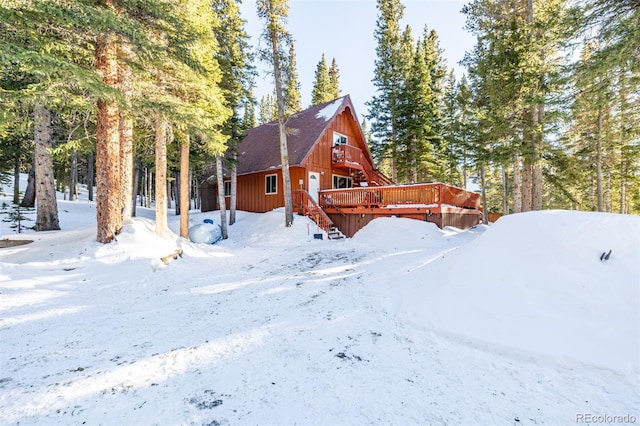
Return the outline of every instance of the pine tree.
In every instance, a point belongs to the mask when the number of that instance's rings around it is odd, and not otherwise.
[[[298,80],[297,66],[294,43],[290,43],[290,48],[288,57],[288,61],[284,75],[286,80],[284,96],[286,100],[285,113],[286,117],[301,111],[302,109],[300,90],[300,84]]]
[[[329,74],[331,99],[335,99],[339,98],[341,93],[339,81],[339,71],[335,57],[334,59],[333,57],[331,66],[328,72]]]
[[[401,45],[402,37],[399,25],[404,13],[404,7],[399,0],[377,0],[377,8],[379,13],[374,34],[377,42],[373,83],[377,92],[367,104],[369,108],[369,113],[367,117],[371,122],[371,129],[376,141],[373,151],[379,163],[385,158],[390,161],[392,180],[397,182],[398,176],[398,161],[399,153],[397,149],[398,135],[398,115],[397,106],[405,75],[404,71],[406,64],[401,61]]]
[[[251,91],[253,76],[255,72],[253,65],[253,56],[249,44],[249,37],[244,29],[244,23],[240,17],[239,8],[235,0],[214,0],[213,5],[214,11],[219,22],[219,26],[215,32],[219,49],[216,58],[220,66],[222,77],[220,84],[226,103],[232,110],[232,114],[225,122],[223,126],[223,132],[228,138],[226,160],[232,170],[232,188],[236,187],[237,145],[243,137],[246,129],[255,126],[247,118],[247,114],[253,114],[246,108],[253,103],[253,95]],[[233,189],[230,204],[229,224],[232,225],[235,221],[236,211],[235,207],[236,201]],[[226,215],[221,207],[221,222],[226,223]],[[223,226],[223,239],[227,238],[226,226]],[[222,199],[224,203],[224,187],[223,185]],[[243,108],[245,117],[241,118]],[[218,165],[218,156],[216,156],[216,165]]]
[[[333,96],[331,84],[331,80],[324,53],[316,66],[315,77],[312,92],[311,101],[311,105],[318,105],[336,99]]]
[[[277,105],[275,101],[273,96],[267,95],[261,98],[259,106],[259,124],[264,124],[268,123],[277,119]]]
[[[564,28],[562,21],[567,4],[562,0],[504,0],[497,2],[486,0],[475,0],[462,9],[467,15],[467,26],[477,37],[476,47],[465,59],[479,104],[489,125],[485,127],[493,134],[488,140],[501,143],[500,149],[488,150],[499,156],[502,162],[505,155],[510,155],[513,163],[513,186],[514,212],[542,208],[543,172],[543,155],[549,146],[546,140],[546,134],[551,126],[546,112],[556,81],[557,70],[560,64],[559,48]]]
[[[284,191],[285,217],[285,226],[290,227],[293,223],[293,206],[289,168],[289,160],[287,144],[286,124],[286,108],[287,104],[285,84],[295,80],[290,77],[292,68],[288,62],[285,47],[291,43],[291,37],[285,27],[285,21],[288,15],[289,8],[287,0],[257,0],[258,16],[265,21],[265,28],[262,36],[269,48],[261,51],[260,55],[262,59],[268,62],[273,66],[276,97],[278,111],[277,115],[279,130],[281,159]],[[289,78],[286,77],[289,72]]]

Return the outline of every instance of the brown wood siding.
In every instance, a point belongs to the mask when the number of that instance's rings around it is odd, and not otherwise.
[[[281,169],[238,176],[237,191],[237,210],[264,213],[284,206],[284,195],[282,173]],[[304,180],[306,186],[305,169],[298,167],[290,167],[290,173],[292,189],[298,189],[299,185],[299,178]],[[277,194],[266,194],[265,189],[266,175],[277,175]]]
[[[320,190],[333,189],[333,175],[350,176],[343,170],[332,170],[331,150],[333,145],[333,135],[334,131],[347,136],[347,144],[362,149],[366,146],[366,142],[360,139],[359,124],[354,121],[349,111],[345,110],[334,119],[323,133],[303,164],[310,171],[320,173]],[[306,176],[304,181],[307,182]]]

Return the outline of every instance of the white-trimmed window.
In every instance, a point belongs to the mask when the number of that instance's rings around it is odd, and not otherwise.
[[[350,177],[343,176],[337,175],[333,175],[333,189],[340,189],[351,188],[352,186],[352,178]]]
[[[231,181],[224,181],[224,196],[226,197],[230,197],[231,195]]]
[[[333,132],[333,146],[347,145],[347,140],[348,140],[347,136],[337,132]]]
[[[275,174],[271,175],[266,175],[265,180],[265,194],[276,194],[277,192],[277,176],[278,175]]]

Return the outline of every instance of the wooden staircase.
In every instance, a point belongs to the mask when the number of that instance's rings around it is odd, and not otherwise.
[[[309,217],[317,224],[319,228],[326,232],[328,239],[335,240],[344,239],[345,237],[343,233],[338,229],[324,211],[309,194],[306,190],[293,190],[293,199],[294,209],[300,214]]]

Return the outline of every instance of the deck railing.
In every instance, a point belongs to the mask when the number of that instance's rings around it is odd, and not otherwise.
[[[294,209],[298,211],[299,213],[309,217],[322,229],[327,233],[334,224],[328,216],[309,194],[306,190],[293,190],[293,199]]]
[[[478,194],[458,188],[439,183],[425,184],[363,187],[349,189],[327,190],[320,192],[320,206],[325,207],[380,207],[423,206],[434,207],[443,205],[449,205],[463,208],[478,209],[480,205],[480,198]]]
[[[332,164],[343,164],[347,167],[357,168],[363,171],[368,181],[373,185],[389,185],[394,183],[391,180],[373,168],[369,159],[367,158],[362,150],[354,146],[346,145],[339,145],[332,147]]]

